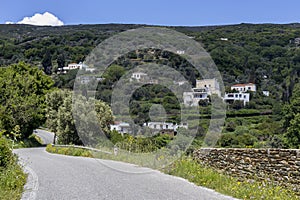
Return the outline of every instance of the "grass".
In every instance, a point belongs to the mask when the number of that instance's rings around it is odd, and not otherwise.
[[[0,200],[14,200],[21,199],[21,197],[23,190],[24,184],[25,186],[27,176],[23,172],[21,167],[15,163],[10,165],[5,168],[0,167],[0,195]]]
[[[27,138],[20,141],[15,142],[15,143],[13,147],[14,149],[23,148],[42,147],[40,146],[42,146],[42,142],[41,138],[34,134],[31,135]]]
[[[237,198],[242,199],[250,199],[279,200],[287,199],[292,200],[300,199],[292,190],[287,189],[269,182],[249,180],[243,182],[236,178],[225,175],[215,170],[201,165],[192,159],[188,157],[183,157],[164,168],[160,170],[168,174],[184,178],[197,185],[206,187],[214,190],[220,193]],[[51,145],[47,145],[47,151],[51,153],[57,153],[66,155],[79,156],[94,157],[104,159],[123,161],[139,165],[141,163],[145,164],[147,156],[139,157],[135,157],[133,156],[129,157],[125,154],[116,156],[112,154],[94,153],[88,150],[73,148],[52,147]]]
[[[46,150],[47,152],[52,153],[66,155],[73,156],[90,157],[94,157],[92,152],[88,150],[72,147],[55,147],[50,144],[48,146],[47,144]]]
[[[210,188],[220,193],[241,199],[253,199],[276,200],[281,200],[286,199],[293,200],[300,199],[291,189],[284,188],[282,187],[266,181],[254,181],[256,180],[241,181],[237,178],[228,176],[221,173],[215,170],[201,165],[192,159],[185,157],[179,160],[178,160],[169,167],[164,169],[164,172],[172,175],[181,177],[186,179],[200,186]]]
[[[20,200],[22,195],[24,186],[26,183],[27,175],[23,171],[22,167],[18,165],[16,156],[12,154],[11,149],[14,148],[20,148],[37,147],[41,146],[41,139],[37,136],[33,134],[28,138],[14,143],[10,140],[0,137],[1,142],[0,143],[0,160],[3,162],[0,162],[0,200]],[[3,163],[5,159],[5,164]]]
[[[117,155],[114,155],[111,149],[105,148],[100,148],[103,150],[107,152],[111,152],[111,154],[100,152],[93,152],[89,150],[71,147],[55,147],[50,144],[46,146],[46,151],[53,153],[67,155],[75,156],[92,157],[102,159],[121,161],[134,164],[145,167],[148,167],[154,169],[160,169],[165,166],[177,157],[167,155],[169,153],[165,151],[159,151],[161,152],[155,154],[149,153],[130,153],[127,151],[119,149]]]
[[[11,147],[12,147],[12,142],[11,142],[3,137],[0,136],[0,200],[11,200],[20,199],[23,191],[23,188],[26,182],[26,176],[17,162],[17,156],[13,155]]]

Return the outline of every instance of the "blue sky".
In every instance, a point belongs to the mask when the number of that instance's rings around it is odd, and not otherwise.
[[[8,21],[15,22],[21,21],[25,17],[30,17],[37,13],[49,12],[53,14],[66,24],[91,24],[114,23],[130,23],[164,25],[187,25],[191,26],[202,25],[235,24],[244,22],[247,23],[285,23],[300,22],[300,0],[287,0],[283,1],[271,0],[195,0],[174,0],[170,1],[162,0],[106,0],[86,0],[82,1],[66,0],[0,0],[0,25]]]

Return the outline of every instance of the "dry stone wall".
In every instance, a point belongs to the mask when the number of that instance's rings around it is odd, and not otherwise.
[[[252,178],[256,177],[262,179],[270,180],[271,179],[281,185],[292,185],[295,191],[300,191],[300,149],[240,149],[230,148],[226,149],[222,148],[205,148],[194,151],[194,157],[201,163],[223,171],[231,175],[242,178]]]

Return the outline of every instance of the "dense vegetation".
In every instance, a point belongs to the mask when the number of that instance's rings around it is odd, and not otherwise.
[[[81,95],[75,105],[80,112],[75,118],[72,114],[72,93],[67,89],[72,89],[77,70],[72,70],[66,74],[57,74],[57,69],[72,62],[81,63],[92,49],[105,39],[120,32],[135,28],[142,27],[142,25],[86,25],[55,27],[41,27],[25,25],[0,25],[0,158],[0,168],[1,174],[0,193],[5,195],[12,199],[19,198],[25,179],[24,175],[11,152],[10,141],[15,142],[22,140],[30,139],[33,130],[41,125],[45,124],[57,134],[57,142],[63,144],[82,144],[82,139],[101,146],[102,140],[90,141],[93,135],[79,136],[74,123],[76,119],[81,122],[81,128],[87,128],[91,125],[85,122],[90,120],[90,110],[83,106],[84,102],[93,101],[96,109],[94,114],[97,118],[92,127],[96,124],[102,127],[104,136],[111,140],[111,145],[117,146],[124,150],[136,153],[148,153],[164,147],[173,140],[174,136],[164,135],[158,135],[147,137],[124,135],[109,130],[109,125],[114,119],[109,105],[114,84],[129,70],[138,65],[152,63],[166,65],[180,72],[191,84],[195,85],[195,80],[201,77],[184,58],[169,52],[156,49],[146,49],[128,53],[115,61],[103,75],[104,80],[98,86],[96,94],[97,100],[85,98],[86,94]],[[277,25],[267,24],[256,25],[246,24],[229,26],[203,27],[168,27],[182,32],[200,42],[210,54],[220,71],[227,91],[230,85],[237,83],[252,82],[256,84],[259,90],[255,93],[251,93],[251,102],[244,107],[239,101],[227,105],[227,117],[221,137],[216,146],[229,147],[300,148],[300,85],[299,81],[300,67],[300,51],[299,46],[300,24]],[[192,113],[180,113],[180,105],[174,94],[164,86],[149,84],[140,88],[134,92],[130,102],[130,116],[138,125],[150,120],[149,112],[153,104],[160,104],[165,108],[167,121],[180,123],[180,114],[187,116],[191,120],[190,127],[200,126],[194,142],[188,150],[188,154],[201,146],[208,126],[212,107],[209,102],[200,102],[199,112],[202,116],[196,116]],[[184,176],[181,167],[194,169],[194,163],[184,160],[177,163],[176,171],[170,173]],[[283,191],[282,195],[288,195],[285,190],[272,186],[261,192],[263,194],[273,192],[273,189]],[[235,196],[243,198],[252,196],[238,191]],[[270,91],[270,96],[266,97],[262,93],[263,89]],[[200,173],[198,167],[196,171],[186,172],[195,174]],[[241,183],[244,189],[251,184]],[[84,154],[84,152],[74,150],[75,154]],[[200,184],[208,184],[204,181],[200,180]],[[259,182],[256,188],[262,188]],[[182,144],[177,144],[179,149]],[[230,184],[236,184],[235,180]],[[225,178],[226,183],[230,180]]]
[[[72,104],[73,92],[66,90],[54,90],[54,91],[46,95],[46,113],[46,124],[48,128],[56,134],[57,140],[59,144],[82,144],[84,141],[86,145],[92,142],[92,139],[98,137],[91,135],[93,132],[93,130],[89,128],[94,125],[99,125],[103,131],[105,135],[109,135],[109,125],[113,123],[113,118],[111,110],[109,106],[105,103],[101,101],[92,99],[87,99],[83,96],[79,96],[77,101]],[[95,106],[95,111],[92,110],[92,108],[87,110],[83,105],[89,105],[93,103]],[[90,133],[86,133],[87,135],[80,134],[79,136],[78,131],[90,131]],[[93,115],[92,112],[95,112],[96,119],[95,123],[91,117]],[[80,123],[80,127],[75,125],[75,119]]]
[[[292,93],[294,85],[299,77],[299,68],[300,64],[298,44],[294,40],[300,36],[300,24],[279,25],[265,24],[260,25],[244,24],[238,25],[210,27],[169,27],[182,32],[192,37],[197,41],[201,42],[212,57],[222,74],[226,86],[238,82],[254,82],[259,85],[260,90],[269,90],[274,97],[286,101],[288,101]],[[83,61],[86,55],[99,43],[110,36],[123,31],[134,28],[141,27],[141,25],[114,25],[87,25],[56,27],[39,27],[24,25],[1,25],[0,32],[0,64],[2,66],[22,61],[28,62],[42,67],[47,64],[52,66],[52,71],[56,70],[58,66],[62,66],[67,63]],[[221,40],[221,38],[227,38],[227,41]],[[49,55],[52,62],[49,63]]]
[[[14,154],[13,156],[11,145],[13,144],[3,137],[2,136],[3,132],[0,132],[0,187],[0,195],[1,193],[0,199],[7,200],[15,200],[20,199],[23,191],[23,187],[26,181],[26,176],[23,172],[21,168],[17,163],[17,159]]]
[[[45,75],[42,71],[37,68],[24,63],[18,63],[4,68],[0,68],[0,94],[1,92],[0,101],[0,130],[13,139],[17,137],[25,139],[32,134],[33,130],[37,128],[45,122],[45,96],[51,89],[54,83],[51,78]]]
[[[298,38],[300,34],[300,24],[281,25],[265,24],[258,25],[248,24],[239,24],[239,25],[207,27],[168,27],[182,32],[200,42],[211,55],[222,75],[227,90],[230,85],[235,83],[252,82],[256,83],[258,88],[257,93],[251,95],[251,101],[245,108],[238,102],[228,106],[227,118],[221,139],[218,145],[224,147],[234,146],[239,147],[285,147],[298,148],[299,134],[297,125],[299,120],[298,110],[299,98],[294,94],[299,90],[296,86],[299,81],[300,52],[298,46]],[[113,35],[126,30],[141,27],[143,25],[123,25],[109,24],[107,25],[87,25],[56,27],[39,27],[24,25],[1,25],[0,38],[0,65],[5,66],[22,61],[37,65],[47,74],[51,74],[56,86],[63,88],[72,88],[77,71],[75,70],[63,75],[54,74],[58,68],[72,62],[81,62],[93,48],[105,39]],[[105,79],[98,87],[97,98],[109,103],[113,85],[125,72],[140,64],[151,62],[170,66],[181,72],[193,85],[196,78],[201,78],[185,59],[169,52],[154,49],[131,52],[116,60],[104,75]],[[167,111],[168,121],[178,122],[179,106],[177,100],[171,92],[159,86],[149,85],[136,90],[130,103],[131,107],[130,113],[135,122],[141,124],[150,119],[147,113],[153,104],[162,104]],[[210,113],[210,105],[204,102],[200,109],[202,114],[201,127],[202,134],[207,127]],[[18,132],[20,124],[14,123],[9,130],[6,126],[5,130]],[[270,97],[262,96],[262,90],[270,90]],[[32,128],[20,127],[20,131],[29,132]],[[195,121],[192,125],[196,126],[200,123]],[[8,116],[5,121],[12,121]],[[199,140],[204,136],[199,133]],[[7,113],[7,107],[3,112]]]

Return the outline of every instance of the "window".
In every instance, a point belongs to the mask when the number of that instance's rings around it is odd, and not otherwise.
[[[236,94],[235,97],[238,98],[238,94]]]
[[[251,87],[248,87],[248,90],[251,90]]]

